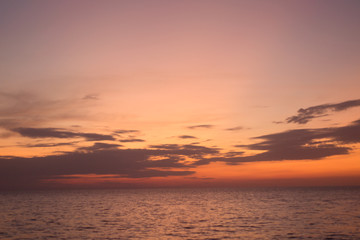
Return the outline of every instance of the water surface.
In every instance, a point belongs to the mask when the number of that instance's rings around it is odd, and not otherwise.
[[[87,190],[12,192],[6,192],[0,193],[0,239],[310,239],[360,239],[360,188],[286,188],[268,189],[145,189],[123,190]]]

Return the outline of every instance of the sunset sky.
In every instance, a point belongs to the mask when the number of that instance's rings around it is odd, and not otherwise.
[[[9,1],[0,1],[0,189],[103,187],[214,186],[295,186],[360,185],[360,1],[305,0],[293,1],[201,1],[130,0],[126,1]]]

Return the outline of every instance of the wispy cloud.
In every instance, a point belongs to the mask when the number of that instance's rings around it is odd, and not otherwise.
[[[305,124],[307,123],[313,119],[328,115],[326,113],[331,111],[336,112],[347,110],[347,109],[360,106],[360,99],[356,99],[358,100],[352,100],[334,104],[325,104],[314,106],[304,109],[303,108],[299,109],[297,115],[292,116],[287,118],[285,122],[289,123]]]
[[[45,148],[50,147],[67,146],[71,146],[76,144],[78,142],[63,142],[61,143],[46,143],[32,144],[28,144],[24,145],[24,147],[37,148]]]
[[[76,138],[80,137],[84,138],[89,141],[113,140],[115,140],[114,136],[94,133],[86,133],[76,132],[66,131],[62,129],[56,128],[15,128],[10,130],[16,132],[25,137],[34,138]]]
[[[86,95],[81,99],[86,100],[99,100],[99,95],[97,94],[88,94]]]
[[[209,154],[218,154],[220,149],[215,147],[211,148],[203,146],[200,146],[188,144],[184,145],[174,144],[162,144],[158,145],[150,145],[149,148],[163,151],[164,150],[168,151],[169,154],[184,155],[186,156],[197,157]]]
[[[183,139],[196,139],[197,137],[189,135],[181,135],[179,136],[178,137],[178,138]]]
[[[117,130],[113,132],[116,134],[123,134],[134,133],[138,133],[141,131],[137,130]]]
[[[141,139],[132,138],[130,139],[122,139],[118,141],[120,142],[124,142],[122,143],[131,142],[145,142],[145,140]]]
[[[225,156],[228,157],[234,157],[243,155],[245,153],[242,151],[232,151],[225,153]]]
[[[102,150],[111,150],[118,149],[118,147],[122,147],[124,145],[116,144],[112,144],[99,142],[95,142],[92,146],[86,147],[81,147],[76,150],[81,151],[85,151],[90,152]]]
[[[238,127],[228,128],[224,130],[231,131],[236,131],[241,130],[244,128],[241,126],[236,126]]]
[[[189,129],[193,129],[204,128],[209,129],[214,127],[214,125],[204,124],[202,125],[198,125],[188,126]]]
[[[93,100],[98,98],[96,94],[91,94],[87,95],[82,98],[75,97],[56,99],[45,97],[35,93],[26,91],[8,92],[0,92],[0,127],[5,128],[14,128],[21,127],[38,126],[49,122],[53,123],[65,119],[67,120],[72,119],[80,120],[78,119],[90,118],[90,115],[86,112]]]

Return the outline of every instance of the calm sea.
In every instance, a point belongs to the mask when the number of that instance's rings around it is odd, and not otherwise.
[[[309,239],[360,239],[360,188],[288,188],[268,189],[147,189],[125,190],[83,190],[23,192],[6,192],[0,193],[0,239]]]

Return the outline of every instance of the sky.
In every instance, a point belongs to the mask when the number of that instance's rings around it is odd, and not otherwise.
[[[106,1],[8,1],[0,1],[0,190],[22,189],[149,187],[216,187],[360,185],[360,27],[360,2],[355,0],[341,1],[324,0],[272,1],[204,1],[162,1],[158,0]]]

